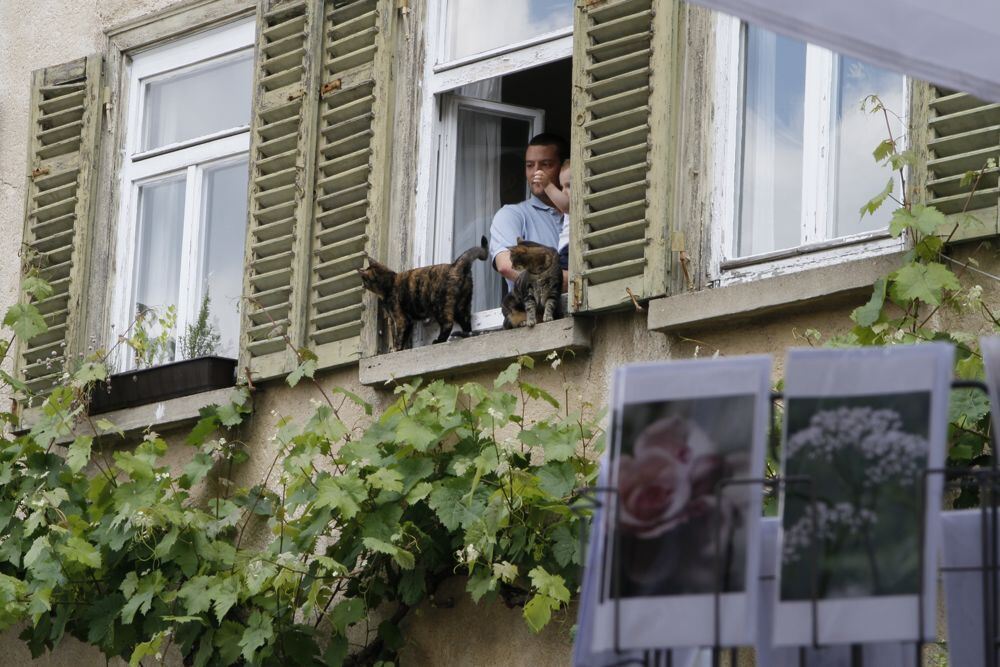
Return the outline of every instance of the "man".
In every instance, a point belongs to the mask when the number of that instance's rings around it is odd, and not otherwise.
[[[511,264],[509,248],[515,245],[518,237],[557,249],[564,216],[553,204],[545,190],[550,183],[559,184],[559,174],[562,163],[570,157],[568,143],[560,136],[549,133],[542,133],[532,138],[527,148],[525,158],[525,175],[530,187],[531,195],[526,201],[503,206],[495,215],[491,226],[490,253],[494,268],[512,284],[519,273]]]

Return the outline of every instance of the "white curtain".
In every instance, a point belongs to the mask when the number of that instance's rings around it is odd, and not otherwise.
[[[161,317],[169,306],[178,306],[178,292],[184,220],[185,180],[174,180],[140,187],[140,209],[138,231],[138,260],[136,266],[135,308],[143,307],[154,309]],[[131,317],[136,314],[134,308]]]
[[[456,173],[454,209],[453,258],[470,248],[479,245],[482,236],[488,236],[493,216],[500,207],[501,117],[466,109],[459,112],[456,163],[458,167]],[[473,263],[474,290],[472,304],[472,313],[499,307],[501,290],[501,280],[488,261]],[[491,101],[500,101],[501,80],[497,78],[466,85],[457,92],[461,95]]]
[[[772,226],[769,221],[775,221],[775,145],[774,122],[775,78],[774,68],[776,45],[776,34],[764,31],[753,31],[752,38],[747,40],[747,92],[745,116],[743,213],[740,228],[739,255],[747,255],[769,250],[773,247],[773,235]]]
[[[803,121],[805,86],[806,44],[751,26],[747,36],[742,178],[742,195],[737,252],[740,257],[793,247],[801,244],[802,189],[803,177]]]

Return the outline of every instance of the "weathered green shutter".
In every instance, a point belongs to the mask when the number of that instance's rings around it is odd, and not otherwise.
[[[97,171],[98,144],[102,122],[102,63],[100,55],[94,55],[61,65],[35,71],[32,75],[25,216],[21,255],[25,263],[37,268],[39,275],[50,283],[54,290],[52,295],[36,304],[49,329],[29,341],[19,341],[16,353],[16,371],[32,391],[44,393],[57,383],[67,363],[78,359],[84,347],[83,340],[85,309],[82,302],[86,289],[91,230],[94,213],[93,188]]]
[[[574,174],[574,194],[572,206],[571,306],[574,311],[596,310],[631,304],[631,297],[646,299],[664,294],[667,288],[669,217],[673,186],[674,98],[679,7],[677,0],[578,0],[574,28],[574,116],[571,142]]]
[[[378,235],[384,232],[390,158],[388,148],[391,111],[391,33],[394,17],[393,0],[325,0],[322,77],[312,246],[308,306],[308,346],[318,355],[320,368],[356,362],[361,357],[363,324],[370,295],[365,294],[357,271],[364,263],[365,251],[377,256],[381,243]],[[372,341],[366,341],[365,348],[373,347]]]
[[[308,261],[316,119],[319,90],[319,52],[322,22],[316,0],[259,0],[250,155],[249,222],[245,261],[244,296],[248,302],[243,307],[240,374],[250,373],[255,380],[284,375],[296,366],[296,357],[285,339],[300,347],[304,329],[305,283]]]
[[[996,235],[1000,230],[998,215],[998,203],[1000,199],[999,166],[986,170],[969,200],[973,187],[971,183],[961,184],[965,172],[981,170],[990,158],[1000,163],[1000,103],[988,104],[965,93],[957,93],[931,86],[929,91],[927,180],[926,184],[928,202],[947,214],[961,213],[964,209],[982,222],[982,226],[963,224],[955,238],[965,239]]]

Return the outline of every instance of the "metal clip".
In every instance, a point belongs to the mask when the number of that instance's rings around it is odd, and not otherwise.
[[[679,255],[679,260],[686,283],[687,290],[694,290],[695,288],[693,281],[690,274],[689,267],[691,261],[686,251],[681,251]]]
[[[639,303],[638,299],[629,287],[626,287],[625,290],[628,295],[632,301],[636,311],[641,312],[644,310],[643,306]]]

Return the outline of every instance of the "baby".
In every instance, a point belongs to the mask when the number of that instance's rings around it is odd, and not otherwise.
[[[551,182],[546,185],[545,192],[557,209],[563,213],[562,227],[557,248],[560,259],[560,265],[564,272],[568,271],[568,250],[570,225],[569,216],[571,176],[570,160],[565,160],[561,166],[559,179],[560,185]],[[566,277],[564,273],[564,288],[565,290]]]

